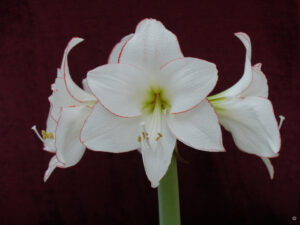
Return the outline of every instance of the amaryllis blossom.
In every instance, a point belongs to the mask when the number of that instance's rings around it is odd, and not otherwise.
[[[69,53],[72,48],[84,39],[79,38],[73,38],[68,44],[65,50],[61,66],[57,71],[57,77],[54,83],[51,87],[53,92],[49,99],[51,105],[47,121],[46,130],[43,130],[41,135],[37,132],[36,125],[32,128],[44,144],[44,150],[48,151],[56,154],[51,159],[47,170],[44,176],[44,181],[46,181],[56,167],[65,168],[73,166],[79,162],[85,151],[85,146],[80,141],[79,134],[80,136],[80,131],[85,120],[91,111],[91,107],[96,103],[96,98],[92,95],[78,87],[71,78],[69,71],[67,58]]]
[[[97,151],[103,151],[117,153],[140,149],[142,156],[146,173],[153,187],[157,187],[160,180],[166,172],[170,163],[175,145],[177,139],[196,149],[213,152],[224,151],[222,143],[220,127],[216,113],[206,98],[217,82],[217,70],[215,64],[202,60],[183,56],[176,36],[164,27],[162,23],[152,19],[146,19],[139,23],[134,34],[126,36],[116,45],[111,54],[108,64],[88,72],[87,79],[88,87],[98,100],[86,122],[82,130],[81,140],[88,148]]]
[[[227,130],[231,133],[236,144],[242,151],[261,157],[268,169],[271,178],[273,178],[274,171],[269,158],[278,156],[281,141],[278,124],[274,114],[272,104],[268,99],[268,89],[267,80],[261,69],[261,63],[256,64],[252,67],[251,62],[251,44],[249,36],[244,33],[236,33],[235,35],[241,40],[246,49],[246,55],[244,73],[240,80],[230,88],[220,93],[208,98],[216,110],[221,124]]]

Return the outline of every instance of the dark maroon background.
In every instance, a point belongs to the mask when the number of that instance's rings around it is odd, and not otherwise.
[[[96,153],[88,150],[78,165],[68,169],[57,169],[46,184],[42,179],[51,155],[42,150],[42,144],[30,129],[35,123],[40,129],[44,128],[49,108],[48,97],[51,93],[50,86],[56,75],[56,68],[60,65],[64,48],[72,36],[82,37],[86,40],[72,51],[69,58],[71,74],[78,84],[84,78],[87,71],[105,63],[112,48],[124,35],[134,31],[136,25],[142,18],[151,17],[162,21],[166,27],[177,35],[185,56],[199,57],[216,63],[219,71],[219,80],[216,91],[223,90],[237,81],[243,72],[245,49],[233,33],[239,31],[249,33],[253,44],[253,63],[262,62],[264,71],[269,78],[270,96],[277,116],[281,114],[287,117],[282,128],[282,148],[280,157],[272,160],[275,170],[275,179],[271,181],[261,160],[254,156],[243,153],[236,148],[230,135],[224,131],[224,144],[228,153],[208,153],[191,149],[179,143],[180,152],[189,164],[179,164],[181,212],[183,225],[220,225],[224,224],[237,225],[253,224],[280,225],[300,224],[300,141],[298,129],[299,125],[300,64],[299,49],[299,4],[295,1],[195,1],[177,2],[173,0],[149,1],[64,1],[60,0],[42,1],[0,1],[0,151],[0,225],[7,225],[53,225],[75,225],[80,224],[93,225],[151,225],[158,224],[157,191],[151,188],[144,171],[140,155],[136,152],[121,154]],[[293,216],[297,217],[296,221],[291,220]]]

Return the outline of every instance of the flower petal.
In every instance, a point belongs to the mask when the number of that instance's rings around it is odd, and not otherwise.
[[[90,107],[82,106],[78,106],[76,107],[72,107],[64,108],[62,111],[60,119],[59,119],[55,135],[56,147],[56,154],[60,162],[64,163],[64,167],[69,167],[77,164],[82,157],[85,151],[85,147],[80,141],[80,132],[84,122],[87,117],[91,111]]]
[[[61,66],[61,72],[62,72],[64,76],[64,80],[66,88],[66,89],[71,97],[72,97],[77,101],[82,103],[94,100],[94,97],[92,96],[88,93],[83,90],[79,87],[74,82],[71,78],[69,71],[68,60],[68,55],[71,49],[78,44],[84,40],[81,38],[72,38],[69,42],[64,52],[64,54]]]
[[[252,81],[253,77],[252,73],[251,58],[251,44],[249,36],[245,33],[239,32],[240,33],[235,33],[235,37],[236,35],[242,42],[246,49],[246,53],[244,71],[243,75],[238,82],[233,85],[233,86],[217,95],[214,96],[217,97],[231,97],[240,95],[240,94],[248,88]]]
[[[89,87],[88,86],[87,82],[87,78],[86,78],[82,80],[83,89],[90,94],[92,94],[92,93]]]
[[[180,48],[177,38],[173,33],[166,29],[162,23],[153,19],[145,19],[139,23],[136,29],[134,36],[129,40],[121,53],[119,60],[120,63],[137,65],[143,68],[152,69],[159,69],[163,65],[168,62],[174,59],[183,57]]]
[[[261,157],[261,158],[267,169],[271,180],[274,178],[274,168],[270,160],[270,159],[263,157]]]
[[[173,115],[169,115],[167,120],[170,130],[176,137],[179,140],[185,144],[195,149],[213,152],[221,151],[225,151],[222,142],[222,136],[220,127],[217,116],[213,108],[207,100],[203,100],[198,106],[191,110],[187,112],[181,114]]]
[[[134,34],[129,34],[122,38],[122,40],[115,45],[111,52],[108,60],[108,64],[115,64],[119,62],[119,58],[120,54],[128,40],[130,40]]]
[[[64,165],[58,161],[56,156],[53,156],[50,161],[49,164],[48,168],[45,172],[44,177],[44,182],[46,182],[49,178],[52,173],[56,167],[63,167]]]
[[[151,183],[151,185],[154,189],[158,186],[160,181],[167,171],[170,164],[174,148],[176,143],[176,139],[172,133],[171,133],[167,127],[165,117],[164,118],[162,124],[162,131],[161,129],[162,136],[159,140],[155,149],[149,147],[146,143],[142,144],[141,151],[145,169],[147,176]]]
[[[178,114],[186,111],[191,109],[201,102],[209,93],[214,87],[218,79],[216,66],[212,63],[194,58],[182,58],[173,61],[167,64],[161,69],[160,76],[158,76],[159,82],[163,87],[171,103],[171,109],[170,113]]]
[[[234,98],[217,105],[217,112],[221,123],[226,130],[230,131],[236,144],[240,149],[248,153],[257,155],[263,157],[272,157],[277,156],[280,149],[280,138],[279,129],[274,114],[272,105],[270,101],[261,97],[250,96],[245,98]]]
[[[106,108],[114,114],[123,117],[135,117],[141,115],[141,111],[142,98],[145,93],[146,88],[149,88],[149,83],[148,76],[145,76],[143,71],[132,66],[123,64],[108,64],[100,67],[88,72],[87,79],[88,85],[93,93],[104,106]]]
[[[52,108],[51,106],[47,120],[46,128],[46,132],[49,133],[55,134],[56,126],[57,126],[57,122],[52,118],[51,113]],[[44,139],[43,144],[44,142],[44,150],[54,153],[56,151],[55,144],[55,139],[50,139],[46,138],[48,139]]]
[[[56,78],[55,82],[51,87],[53,92],[52,94],[49,98],[49,100],[51,104],[51,114],[56,121],[59,119],[62,107],[67,107],[80,104],[80,103],[73,98],[68,92],[63,78]]]
[[[255,64],[252,68],[253,79],[250,85],[242,94],[242,96],[246,97],[247,96],[258,96],[268,98],[268,87],[267,80],[265,75],[261,70],[261,63]]]
[[[94,107],[92,112],[86,121],[82,129],[81,134],[81,140],[86,146],[88,148],[95,151],[99,151],[110,152],[114,153],[125,152],[137,149],[139,146],[138,140],[139,130],[139,122],[140,118],[123,118],[116,116],[112,114],[108,111],[100,104],[96,104]]]

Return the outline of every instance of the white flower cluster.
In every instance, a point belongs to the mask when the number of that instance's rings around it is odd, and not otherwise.
[[[212,152],[224,152],[220,124],[231,133],[237,146],[243,151],[261,157],[266,165],[272,179],[274,171],[268,158],[277,156],[281,145],[279,127],[275,118],[272,105],[268,99],[268,87],[266,78],[261,69],[261,64],[251,65],[251,47],[250,38],[244,33],[235,33],[246,48],[246,56],[244,73],[241,79],[230,88],[218,94],[208,97],[215,86],[218,78],[218,72],[215,64],[204,60],[183,56],[176,36],[164,27],[162,23],[153,19],[145,19],[138,24],[134,34],[127,35],[114,47],[109,57],[108,64],[95,68],[87,73],[87,78],[83,80],[83,90],[72,81],[68,66],[68,54],[72,48],[84,39],[74,37],[68,44],[65,50],[61,66],[57,72],[57,77],[52,87],[53,92],[49,99],[51,105],[46,128],[40,136],[35,127],[32,127],[44,144],[44,149],[55,154],[50,161],[49,166],[44,177],[45,182],[56,167],[63,168],[73,166],[79,162],[87,148],[96,151],[102,151],[116,153],[139,150],[141,154],[147,176],[153,188],[157,186],[169,167],[176,142],[178,140],[195,149]]]

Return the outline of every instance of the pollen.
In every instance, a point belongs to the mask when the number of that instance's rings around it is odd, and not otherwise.
[[[41,131],[42,137],[44,139],[54,139],[54,136],[52,132],[47,132],[44,130]]]
[[[149,133],[143,131],[142,134],[143,139],[148,140],[149,138]]]
[[[155,141],[157,141],[164,136],[159,132],[157,135],[157,138],[156,136]]]

